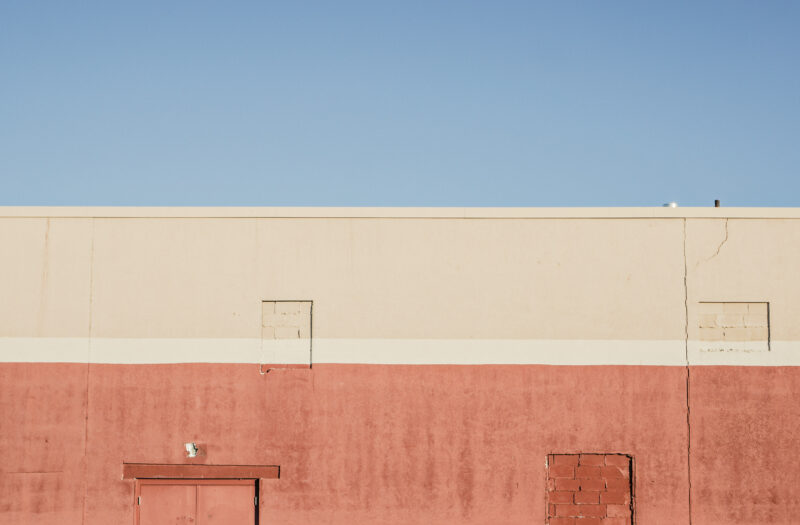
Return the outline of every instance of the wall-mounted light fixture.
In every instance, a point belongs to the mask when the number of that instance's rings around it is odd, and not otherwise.
[[[188,457],[193,458],[197,456],[199,451],[198,447],[197,446],[194,442],[189,442],[184,444],[186,450],[187,456]]]

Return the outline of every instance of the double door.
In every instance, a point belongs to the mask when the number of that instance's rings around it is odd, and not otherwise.
[[[136,499],[136,525],[257,525],[257,486],[255,480],[243,480],[139,479],[136,483],[135,495]]]

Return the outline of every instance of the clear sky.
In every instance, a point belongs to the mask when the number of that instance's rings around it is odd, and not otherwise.
[[[643,2],[599,1],[508,2],[424,1],[225,2],[185,1],[87,2],[0,1],[0,205],[224,205],[657,206],[672,199],[683,205],[711,205],[716,197],[726,206],[800,206],[800,1]]]

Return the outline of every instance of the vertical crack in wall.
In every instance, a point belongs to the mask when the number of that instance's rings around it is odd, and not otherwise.
[[[689,323],[688,314],[687,259],[686,252],[686,241],[687,219],[683,218],[683,256],[684,268],[683,277],[684,299],[684,308],[685,322],[684,326],[686,373],[686,414],[687,436],[687,468],[689,525],[692,525],[692,494],[691,471],[691,432],[690,409],[690,364],[688,339],[689,341],[688,324]],[[726,241],[727,239],[727,218],[726,220]]]
[[[86,508],[88,493],[88,430],[89,408],[89,387],[93,318],[93,278],[94,256],[95,230],[95,219],[91,218],[91,225],[90,257],[89,264],[89,288],[87,350],[85,380],[85,403],[83,464],[84,470],[84,495],[82,509],[82,523],[86,524]]]

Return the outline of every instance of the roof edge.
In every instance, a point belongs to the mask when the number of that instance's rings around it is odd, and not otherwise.
[[[5,218],[231,218],[436,218],[493,219],[586,218],[727,218],[800,219],[800,208],[738,207],[680,207],[676,208],[662,207],[98,207],[46,206],[0,206],[0,217]]]

